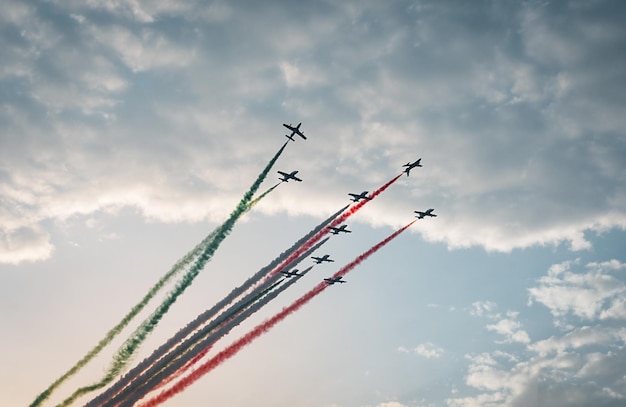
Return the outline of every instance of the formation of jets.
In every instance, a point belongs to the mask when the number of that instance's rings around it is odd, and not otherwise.
[[[291,133],[290,135],[286,135],[286,137],[292,141],[295,141],[293,137],[295,134],[299,135],[302,139],[306,139],[305,135],[304,134],[300,129],[301,124],[300,122],[297,126],[293,126],[290,124],[284,124],[282,125],[292,132]]]
[[[327,285],[332,285],[336,283],[346,283],[346,281],[342,279],[342,276],[338,276],[340,277],[332,278],[325,278],[324,281],[325,281],[329,284]]]
[[[294,136],[297,135],[306,140],[304,133],[300,129],[301,123],[295,126],[283,123],[284,127],[291,131],[291,134],[284,135],[291,141],[295,141]],[[286,183],[290,180],[301,182],[303,181],[295,175],[299,172],[295,170],[289,173],[278,171],[281,176],[279,180]],[[352,202],[358,202],[361,200],[370,200],[373,198],[368,195],[369,191],[363,191],[361,194],[349,193]],[[415,161],[403,165],[404,169],[403,172],[409,176],[411,169],[421,167],[421,157]],[[437,215],[433,213],[435,209],[431,208],[424,211],[415,211],[417,219],[422,219],[426,217],[436,217]],[[336,235],[341,232],[346,233],[352,233],[347,229],[347,225],[344,224],[338,227],[329,226],[330,233]],[[316,264],[320,264],[324,262],[334,262],[334,260],[330,259],[328,254],[321,257],[311,256]],[[292,277],[301,277],[303,274],[298,273],[298,268],[291,271],[281,271],[287,278]],[[334,278],[324,278],[328,285],[332,285],[336,283],[345,283],[341,276]]]
[[[331,234],[339,234],[340,232],[347,233],[351,233],[351,231],[349,230],[347,230],[347,225],[345,224],[338,227],[334,227],[330,226],[326,228],[331,229]]]
[[[364,191],[360,194],[348,193],[348,195],[352,196],[352,199],[350,199],[354,202],[358,202],[362,199],[367,200],[371,200],[372,198],[367,196],[368,192],[369,191]]]
[[[422,167],[421,163],[420,165],[421,159],[420,157],[419,159],[412,163],[410,162],[402,166],[404,167],[408,167],[404,169],[404,171],[407,175],[408,178],[409,174],[409,173],[411,169],[418,167]]]
[[[423,212],[421,211],[415,211],[413,212],[418,214],[417,215],[416,217],[419,219],[422,219],[427,216],[432,217],[436,217],[437,215],[433,213],[434,210],[435,209],[431,208]]]
[[[315,262],[316,264],[320,264],[323,262],[334,262],[334,260],[330,259],[328,254],[323,255],[325,256],[320,257],[312,256],[311,258],[316,261]]]
[[[276,171],[283,177],[279,177],[279,179],[283,182],[287,182],[290,180],[294,180],[298,182],[302,182],[302,179],[301,179],[295,176],[298,172],[299,171],[295,170],[290,173],[283,172],[281,171]]]

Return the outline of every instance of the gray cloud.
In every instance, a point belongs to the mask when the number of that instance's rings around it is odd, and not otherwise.
[[[441,216],[432,222],[421,222],[419,231],[429,240],[446,242],[450,247],[481,246],[488,250],[509,251],[514,248],[568,242],[574,251],[589,248],[584,231],[626,226],[626,173],[623,166],[626,149],[622,112],[624,108],[624,6],[611,2],[593,6],[575,2],[557,5],[485,3],[423,2],[412,5],[371,2],[348,5],[338,2],[272,2],[259,6],[214,2],[208,6],[194,3],[122,1],[118,2],[54,2],[36,5],[6,2],[2,4],[0,123],[3,127],[0,174],[8,181],[2,192],[3,202],[19,206],[30,228],[46,219],[58,219],[116,207],[133,206],[146,216],[163,221],[219,219],[282,140],[281,122],[302,121],[309,140],[293,147],[281,165],[297,168],[307,177],[296,196],[276,198],[259,210],[321,215],[324,208],[337,206],[351,189],[372,189],[398,172],[402,163],[422,156],[425,167],[399,183],[358,219],[376,225],[401,225],[417,206],[436,207]],[[623,312],[618,304],[610,315]]]

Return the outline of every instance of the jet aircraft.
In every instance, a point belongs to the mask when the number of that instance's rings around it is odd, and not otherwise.
[[[293,271],[281,271],[281,273],[285,275],[287,278],[294,277],[299,277],[303,275],[304,274],[301,274],[297,273],[298,269],[294,269]]]
[[[418,219],[422,219],[426,216],[432,217],[436,217],[437,215],[433,213],[434,209],[430,208],[424,212],[420,211],[415,211],[413,212],[419,214],[416,216]]]
[[[327,228],[331,229],[331,234],[338,234],[339,232],[350,233],[351,233],[351,231],[346,229],[347,227],[347,225],[345,224],[338,227],[334,227],[330,226]]]
[[[360,194],[356,194],[352,193],[347,194],[353,197],[352,200],[353,202],[357,202],[362,199],[369,200],[373,199],[372,198],[367,196],[368,192],[369,191],[364,191]]]
[[[306,138],[304,134],[300,129],[301,123],[300,123],[296,126],[292,126],[291,124],[287,125],[288,124],[283,124],[283,126],[290,130],[292,132],[291,135],[286,136],[293,141],[293,136],[296,134],[303,138],[303,139],[307,139]]]
[[[329,255],[327,254],[323,255],[325,256],[320,257],[312,256],[311,258],[316,261],[315,262],[316,264],[320,264],[323,262],[334,262],[334,260],[329,258]]]
[[[404,172],[406,172],[408,178],[410,170],[416,167],[422,167],[421,163],[420,165],[421,159],[420,157],[419,159],[412,163],[410,162],[402,166],[404,167],[408,167],[404,169]]]
[[[290,173],[286,173],[281,171],[277,171],[282,177],[283,178],[279,177],[279,179],[283,182],[287,182],[291,179],[300,182],[303,180],[295,176],[298,172],[299,171],[295,170]]]
[[[325,278],[324,281],[325,281],[329,284],[327,285],[332,285],[336,283],[345,283],[348,281],[342,280],[342,276],[338,276],[340,277],[332,278]]]

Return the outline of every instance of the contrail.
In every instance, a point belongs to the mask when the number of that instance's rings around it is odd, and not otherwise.
[[[254,194],[258,189],[272,167],[284,150],[288,143],[285,143],[266,166],[226,221],[216,230],[214,238],[197,257],[195,263],[181,279],[163,302],[140,326],[124,344],[115,356],[112,364],[100,381],[78,389],[69,397],[56,407],[66,407],[82,395],[105,386],[119,374],[125,366],[128,360],[177,299],[193,281],[213,255],[221,243],[231,231],[236,221],[246,212]]]
[[[296,278],[292,278],[267,294],[238,315],[234,316],[209,336],[202,340],[197,342],[181,357],[169,365],[164,370],[153,376],[130,398],[121,403],[119,407],[130,407],[137,401],[144,397],[147,393],[171,380],[173,376],[178,376],[191,367],[205,355],[216,342],[232,330],[236,326],[260,309],[297,281],[300,277]],[[301,272],[303,276],[310,271],[314,266],[311,266]]]
[[[256,283],[270,271],[283,261],[282,268],[292,265],[299,256],[295,257],[290,255],[295,251],[312,237],[324,229],[345,210],[351,205],[346,205],[331,215],[280,255],[267,266],[263,268],[250,278],[241,286],[235,289],[225,298],[213,307],[197,317],[195,320],[182,329],[172,338],[166,343],[153,352],[151,356],[143,361],[129,372],[113,386],[88,404],[90,406],[107,399],[124,387],[134,377],[139,374],[157,360],[171,348],[212,317],[222,308],[231,302],[246,290]],[[300,254],[300,256],[307,256],[308,251],[304,254]],[[288,261],[284,261],[288,257],[292,258]],[[319,245],[315,245],[314,251]],[[326,241],[322,241],[320,245],[324,243]]]
[[[328,283],[322,282],[291,304],[283,309],[271,318],[258,325],[252,330],[226,348],[168,389],[160,393],[146,402],[139,405],[139,407],[150,407],[157,406],[183,390],[204,375],[225,361],[233,356],[259,336],[265,333],[275,325],[297,310],[328,287]],[[372,254],[388,243],[413,224],[415,220],[396,231],[385,239],[377,244],[335,273],[331,278],[337,278],[346,274]]]

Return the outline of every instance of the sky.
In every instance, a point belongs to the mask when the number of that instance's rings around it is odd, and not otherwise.
[[[135,363],[348,201],[348,192],[372,191],[402,172],[402,164],[421,158],[423,167],[414,169],[348,220],[352,234],[334,236],[320,250],[336,260],[319,266],[225,339],[223,347],[414,218],[413,211],[435,208],[436,217],[421,220],[346,276],[347,284],[334,285],[230,360],[163,405],[172,407],[190,405],[372,407],[574,406],[622,406],[626,404],[626,148],[626,5],[617,0],[523,1],[187,1],[4,1],[0,3],[0,366],[0,405],[25,406],[96,344],[172,265],[226,218],[286,138],[283,123],[300,124],[307,138],[290,142],[263,185],[262,191],[278,182],[276,170],[297,171],[303,182],[283,183],[242,218],[191,287],[179,299],[133,359]],[[55,405],[76,388],[100,378],[122,337],[51,397],[47,405]]]

